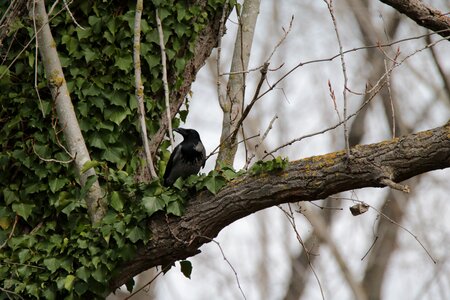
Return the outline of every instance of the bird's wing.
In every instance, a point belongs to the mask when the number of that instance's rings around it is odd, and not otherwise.
[[[172,169],[174,160],[177,161],[178,161],[181,154],[181,144],[180,144],[176,146],[174,150],[171,154],[168,162],[166,166],[165,172],[163,177],[165,181],[168,177],[169,177]]]

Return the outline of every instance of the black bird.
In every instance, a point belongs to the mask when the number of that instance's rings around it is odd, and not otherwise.
[[[178,128],[174,130],[183,136],[184,140],[176,146],[169,159],[164,176],[164,186],[171,186],[180,177],[185,178],[190,175],[197,174],[202,166],[203,168],[204,166],[206,158],[205,149],[202,143],[199,135],[197,131],[192,129]]]

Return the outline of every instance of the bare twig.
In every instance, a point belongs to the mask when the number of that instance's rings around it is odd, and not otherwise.
[[[237,142],[236,144],[238,145],[242,143],[252,139],[260,136],[260,134],[259,133],[254,135],[241,140],[242,141]],[[207,154],[206,160],[213,155],[214,155],[218,153],[217,151],[221,145],[220,143],[219,145],[215,147],[213,151],[208,155]]]
[[[164,40],[164,35],[160,18],[159,17],[159,11],[157,7],[155,14],[156,14],[156,18],[160,44],[162,65],[163,77],[162,77],[164,89],[165,97],[166,113],[168,122],[168,126],[169,136],[172,152],[174,148],[174,141],[172,129],[172,124],[171,119],[172,121],[170,110],[169,92],[169,88],[167,76],[167,71],[166,54]]]
[[[66,161],[59,160],[50,158],[51,159],[44,158],[39,155],[36,150],[35,147],[34,140],[32,146],[34,154],[41,160],[47,162],[54,162],[63,164],[67,164],[73,162],[74,160],[74,158],[72,158]]]
[[[261,77],[256,88],[255,93],[249,105],[248,104],[243,112],[241,117],[236,124],[236,128],[231,136],[231,139],[234,140],[238,131],[246,117],[247,117],[253,106],[259,98],[258,97],[260,90],[262,85],[265,80],[267,74],[267,70],[269,65],[269,63],[265,63],[262,69],[261,70]]]
[[[370,252],[374,246],[377,241],[379,237],[378,235],[377,235],[369,248],[366,252],[361,259],[362,262],[365,258]]]
[[[15,219],[13,224],[13,228],[11,230],[10,234],[9,234],[7,239],[4,241],[2,245],[0,245],[0,249],[1,249],[6,246],[6,245],[13,235],[15,230],[16,225],[18,221],[19,216],[16,213]]]
[[[226,13],[228,9],[229,1],[230,0],[226,0],[222,11],[222,14],[219,26],[219,36],[217,50],[216,66],[217,72],[217,83],[216,81],[217,88],[218,100],[220,105],[223,110],[224,108],[225,102],[224,95],[222,92],[222,90],[220,78],[220,71],[221,49],[221,45],[222,37],[224,32],[225,26]]]
[[[337,107],[337,103],[336,98],[333,87],[332,86],[330,80],[328,80],[328,84],[331,100],[332,100],[334,109],[338,117],[338,120],[341,121],[342,121],[342,119],[339,111]]]
[[[168,265],[160,271],[148,282],[140,288],[135,291],[125,298],[123,299],[125,300],[129,299],[148,286],[149,286],[156,280],[158,276],[165,272],[169,270],[171,266],[169,265]]]
[[[341,271],[349,286],[354,293],[355,299],[362,300],[368,299],[366,294],[364,290],[360,283],[355,279],[355,277],[350,270],[343,256],[337,247],[330,235],[324,220],[318,214],[313,212],[306,209],[302,209],[300,203],[298,203],[301,212],[304,217],[309,221],[313,228],[319,239],[326,243],[333,255]]]
[[[450,76],[448,76],[442,66],[433,47],[430,47],[430,51],[434,62],[443,82],[447,94],[447,96],[450,101]],[[432,36],[428,35],[426,37],[426,43],[428,44],[432,44],[431,37]]]
[[[392,115],[392,138],[395,138],[396,136],[396,127],[395,106],[392,97],[391,87],[390,80],[391,82],[390,73],[392,72],[388,72],[388,69],[386,61],[383,63],[385,63],[386,75],[387,73],[386,83],[388,91],[389,99]]]
[[[263,143],[267,136],[269,132],[272,128],[273,127],[273,123],[278,119],[278,116],[276,114],[271,120],[267,128],[262,137],[259,141],[255,146],[254,148],[254,152],[248,158],[246,155],[247,159],[243,169],[245,169],[247,170],[252,160],[256,155],[257,150],[262,143]]]
[[[209,237],[205,236],[198,236],[200,237],[210,241],[216,244],[218,247],[221,253],[223,258],[227,263],[233,272],[239,289],[243,299],[246,299],[246,297],[240,284],[239,278],[237,273],[235,269],[231,263],[227,258],[224,253],[224,252],[219,242]]]
[[[63,0],[65,9],[66,9],[72,19],[72,20],[76,25],[78,27],[83,30],[85,30],[85,28],[80,25],[76,20],[69,8],[69,5],[66,0]]]
[[[44,118],[45,118],[45,114],[41,97],[39,91],[37,81],[38,81],[37,77],[38,69],[38,49],[39,47],[38,40],[36,40],[35,51],[35,70],[34,87],[37,94],[40,105],[41,111]],[[36,21],[35,13],[36,3],[37,2],[33,1],[32,12],[34,33],[37,34]]]
[[[279,41],[274,47],[272,51],[268,57],[262,65],[257,67],[241,71],[230,72],[224,73],[219,73],[218,72],[219,76],[232,75],[236,75],[240,74],[249,73],[259,70],[265,67],[265,64],[270,63],[270,61],[276,51],[281,45],[287,37],[290,32],[292,28],[294,17],[295,16],[291,16],[291,18],[288,29],[286,30],[282,27],[284,33],[280,40]],[[285,64],[282,64],[282,65],[274,69],[268,69],[269,71],[273,71],[277,70],[283,66]]]
[[[347,121],[358,114],[375,96],[380,89],[384,86],[384,84],[380,84],[378,88],[375,93],[374,93],[369,97],[363,103],[354,113],[347,116],[347,118],[339,122],[332,126],[315,133],[308,134],[290,141],[277,147],[271,151],[266,154],[263,158],[263,159],[268,156],[272,155],[275,152],[287,146],[289,146],[304,139],[312,137],[327,132],[336,128],[343,124],[346,120]]]
[[[358,114],[376,95],[386,83],[386,80],[384,80],[393,69],[399,67],[406,61],[414,55],[437,44],[438,43],[447,40],[443,38],[432,43],[427,45],[423,48],[417,49],[408,55],[398,62],[395,62],[388,71],[384,74],[373,88],[368,92],[372,93],[354,113],[347,116],[348,117],[334,125],[318,132],[310,134],[305,135],[299,138],[294,139],[288,142],[277,147],[271,151],[266,154],[263,158],[264,158],[285,147],[293,144],[307,138],[321,134],[334,129],[338,127],[344,123]],[[283,76],[273,85],[267,91],[260,95],[261,97],[272,89],[277,84],[289,74],[296,68],[300,66],[298,64],[296,67]],[[309,61],[308,63],[328,61],[327,60],[319,60]],[[329,58],[332,60],[339,56],[339,54]],[[400,54],[398,51],[396,55]]]
[[[9,294],[14,295],[14,297],[18,297],[20,299],[24,300],[24,298],[19,294],[13,291],[5,289],[1,287],[0,286],[0,291],[4,292],[8,298],[9,299],[13,299],[11,298],[10,298]]]
[[[274,123],[278,118],[278,117],[279,116],[275,115],[270,122],[267,128],[262,137],[262,141],[264,141],[267,136],[269,132],[272,128]]]
[[[268,89],[262,93],[259,97],[263,97],[264,96],[271,91],[282,81],[296,70],[301,67],[311,64],[326,62],[332,61],[337,58],[340,57],[341,53],[339,53],[327,58],[310,60],[305,62],[300,62],[295,66],[283,75],[277,80],[276,80],[274,84],[270,85]],[[437,31],[432,33],[428,33],[413,37],[401,39],[396,41],[384,44],[379,44],[368,46],[357,47],[343,51],[342,54],[345,54],[362,50],[373,49],[377,49],[381,48],[390,47],[397,44],[413,40],[415,40],[431,35],[437,34]],[[438,41],[446,40],[442,39]]]
[[[287,218],[290,224],[296,235],[298,242],[302,245],[303,249],[305,252],[308,263],[308,265],[316,280],[318,284],[321,294],[323,300],[325,299],[325,298],[322,286],[319,278],[311,262],[310,255],[311,254],[310,250],[306,248],[306,246],[301,237],[298,231],[296,226],[295,219],[290,203],[286,204],[288,205],[289,211],[288,211],[284,209],[279,205],[278,206],[279,209],[281,209]]]
[[[346,66],[344,56],[342,42],[340,38],[339,31],[337,27],[337,24],[333,9],[333,0],[324,0],[328,8],[330,15],[332,19],[333,25],[336,35],[339,47],[339,51],[342,69],[344,80],[343,97],[344,101],[343,113],[344,123],[343,122],[344,128],[345,150],[346,150],[347,158],[350,158],[350,154],[349,137],[347,125],[347,103],[348,99],[347,98],[348,78],[346,70]]]
[[[138,110],[139,120],[141,132],[141,136],[143,144],[147,166],[152,179],[156,179],[158,177],[155,170],[152,157],[149,146],[147,132],[145,117],[144,92],[144,87],[142,83],[141,74],[140,49],[140,43],[141,21],[142,14],[143,8],[143,0],[136,0],[136,7],[134,29],[134,33],[133,56],[134,60],[135,80],[135,92],[136,98],[138,105]]]
[[[351,198],[339,197],[335,197],[331,196],[329,197],[337,199],[336,198],[349,201],[360,203],[368,206],[376,212],[377,212],[377,214],[381,216],[387,220],[391,223],[399,227],[405,231],[413,237],[419,244],[424,250],[433,263],[436,264],[437,262],[433,257],[428,250],[415,234],[411,232],[411,231],[394,220],[373,206],[363,201]]]

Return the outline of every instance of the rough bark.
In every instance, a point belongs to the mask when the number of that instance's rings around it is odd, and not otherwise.
[[[426,172],[450,167],[450,120],[445,126],[374,144],[357,146],[351,149],[352,159],[348,162],[344,151],[341,151],[291,162],[286,169],[276,172],[241,177],[231,182],[215,196],[206,191],[200,192],[190,198],[183,217],[166,217],[162,215],[153,216],[148,224],[152,234],[152,238],[145,247],[139,250],[135,258],[120,267],[120,273],[110,283],[112,289],[119,287],[133,276],[153,266],[170,264],[175,261],[189,257],[199,253],[199,247],[213,238],[225,227],[235,221],[262,209],[287,202],[308,201],[318,200],[339,192],[366,187],[381,187],[390,182],[399,182]]]
[[[449,16],[419,0],[379,0],[382,2],[392,7],[398,11],[404,14],[414,21],[419,25],[429,29],[437,33],[445,38],[450,39],[450,18]]]

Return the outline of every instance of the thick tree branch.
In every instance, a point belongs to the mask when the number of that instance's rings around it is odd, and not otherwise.
[[[382,2],[392,7],[398,11],[404,14],[414,21],[419,25],[438,33],[440,35],[445,38],[450,39],[450,17],[436,9],[435,9],[430,6],[419,0],[379,0]]]
[[[426,172],[450,167],[450,121],[442,127],[375,144],[357,146],[351,149],[353,160],[346,160],[345,152],[341,151],[291,162],[285,170],[253,176],[248,175],[232,181],[215,196],[206,191],[201,192],[189,199],[185,214],[181,217],[166,217],[162,215],[153,216],[148,224],[153,235],[146,247],[140,249],[136,257],[122,266],[117,276],[110,283],[113,290],[133,276],[153,266],[164,265],[192,256],[199,253],[199,247],[214,237],[225,227],[235,221],[262,209],[288,202],[311,201],[325,198],[330,195],[341,192],[366,187],[383,187],[382,180],[388,178],[396,183]]]

